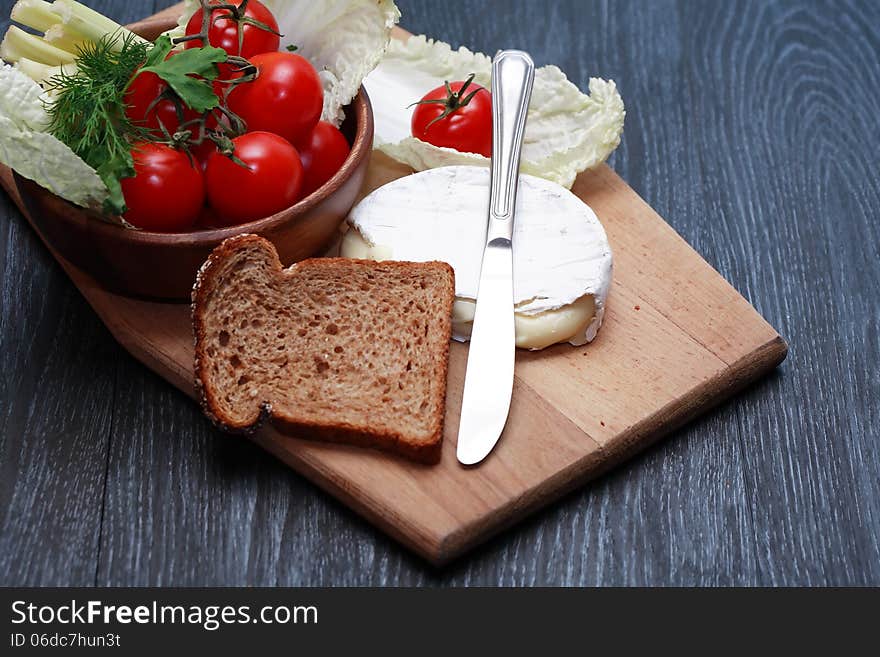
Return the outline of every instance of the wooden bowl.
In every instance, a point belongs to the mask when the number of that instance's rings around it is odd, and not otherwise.
[[[133,230],[106,222],[95,215],[60,198],[31,181],[15,175],[15,183],[31,217],[48,246],[62,257],[95,278],[98,283],[112,291],[132,296],[171,300],[188,300],[199,268],[214,248],[226,238],[243,233],[259,234],[273,242],[284,264],[288,264],[322,253],[337,235],[338,228],[356,201],[366,174],[373,138],[373,122],[372,109],[366,93],[362,87],[357,97],[345,109],[346,118],[341,127],[351,146],[351,152],[340,170],[322,187],[290,208],[269,217],[232,227],[175,234]]]

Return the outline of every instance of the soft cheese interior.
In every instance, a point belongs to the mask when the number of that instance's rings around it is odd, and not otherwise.
[[[602,322],[611,279],[612,257],[605,232],[593,211],[565,188],[543,179],[521,175],[514,235],[514,287],[517,346],[537,350],[561,341],[581,345],[594,339]],[[489,170],[481,167],[457,166],[433,169],[402,178],[375,190],[353,209],[348,220],[352,227],[343,240],[340,254],[346,257],[421,261],[438,260],[449,262],[456,272],[456,300],[453,319],[455,338],[464,341],[470,336],[487,222]]]

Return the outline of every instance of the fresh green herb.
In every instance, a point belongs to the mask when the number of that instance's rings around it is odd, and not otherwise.
[[[223,49],[213,47],[191,48],[179,52],[173,57],[165,59],[174,47],[168,36],[162,36],[156,42],[149,54],[140,72],[152,72],[164,80],[178,95],[187,106],[196,112],[204,113],[218,106],[219,100],[210,83],[218,77],[218,69],[216,65],[227,61],[227,54]]]
[[[167,82],[183,103],[197,112],[204,113],[218,106],[219,101],[210,83],[218,76],[217,64],[226,60],[226,53],[221,49],[211,47],[189,49],[167,58],[173,46],[167,36],[160,37],[154,46],[128,35],[123,35],[112,34],[103,36],[98,42],[84,44],[77,57],[75,73],[60,73],[49,81],[48,86],[56,99],[47,107],[51,117],[50,132],[96,170],[111,192],[104,210],[116,214],[123,214],[125,207],[120,181],[134,175],[131,147],[135,141],[156,139],[144,129],[135,125],[126,117],[125,94],[135,76],[151,71]]]
[[[51,117],[50,132],[96,170],[111,192],[104,209],[115,214],[124,213],[125,205],[119,180],[134,175],[130,141],[143,137],[143,131],[129,121],[125,115],[124,95],[132,75],[145,60],[149,51],[149,44],[125,35],[120,44],[117,35],[106,35],[97,42],[86,43],[79,52],[76,71],[69,74],[63,72],[49,80],[48,87],[55,100],[46,108]]]
[[[298,46],[297,46],[293,44],[288,44],[290,45],[286,46],[286,50],[290,52],[295,52],[298,50]]]

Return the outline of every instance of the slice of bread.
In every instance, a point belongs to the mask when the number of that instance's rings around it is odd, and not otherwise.
[[[201,270],[193,294],[193,322],[195,338],[195,376],[205,412],[219,426],[229,431],[251,431],[268,415],[279,430],[294,436],[382,448],[428,464],[439,461],[443,427],[452,307],[454,299],[454,270],[446,263],[379,262],[333,258],[308,259],[283,270],[272,243],[252,234],[228,239],[216,248]]]

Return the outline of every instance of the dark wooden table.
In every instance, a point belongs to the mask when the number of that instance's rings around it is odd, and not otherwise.
[[[591,75],[616,79],[628,108],[625,136],[611,163],[620,174],[791,341],[790,357],[777,373],[669,439],[442,571],[432,569],[256,447],[217,434],[190,401],[134,361],[111,337],[4,195],[0,201],[0,370],[0,585],[839,585],[880,584],[880,310],[880,2],[565,1],[544,2],[399,1],[406,28],[489,53],[502,46],[528,49],[539,64],[556,63],[583,88]],[[88,4],[125,23],[170,3],[89,0]],[[5,17],[13,2],[2,0]]]

